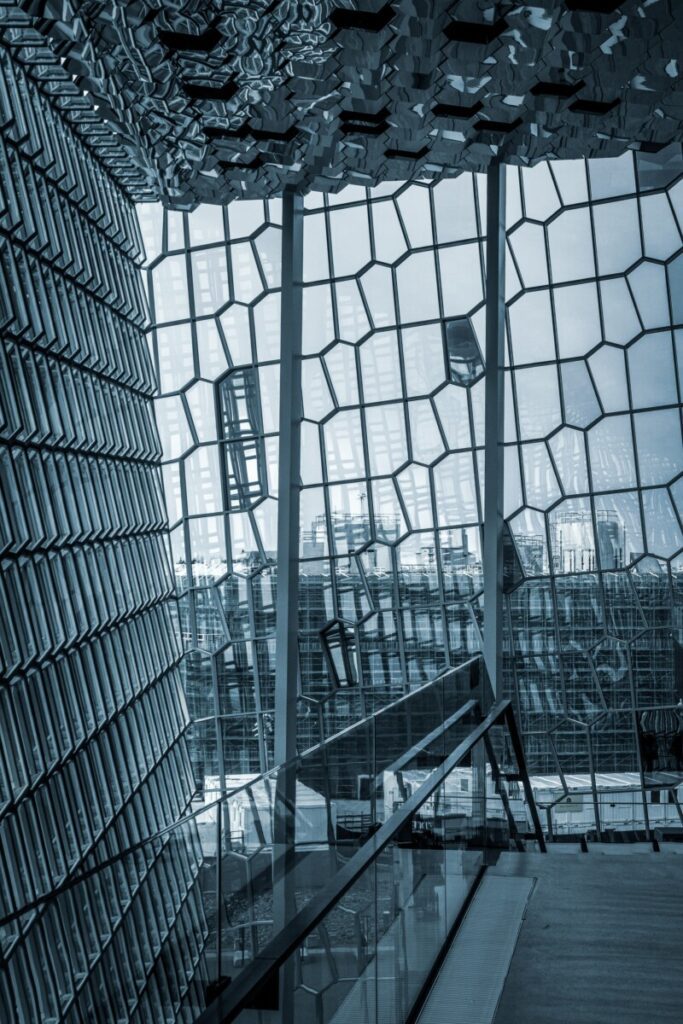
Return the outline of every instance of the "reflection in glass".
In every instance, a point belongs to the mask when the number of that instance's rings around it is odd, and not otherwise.
[[[455,384],[466,385],[471,384],[482,375],[484,368],[483,360],[477,339],[469,319],[463,318],[454,320],[447,320],[445,324],[446,354],[449,377],[450,381]]]

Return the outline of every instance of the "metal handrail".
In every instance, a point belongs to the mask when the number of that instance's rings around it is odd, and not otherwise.
[[[331,743],[349,735],[360,728],[389,711],[394,711],[402,705],[431,689],[436,689],[452,677],[458,675],[467,669],[471,669],[476,664],[482,664],[482,655],[478,654],[459,665],[447,670],[435,678],[381,707],[371,714],[353,723],[302,752],[297,759],[306,756],[323,749]],[[272,769],[266,775],[278,769]]]
[[[198,1018],[197,1024],[230,1024],[242,1010],[247,1009],[254,995],[302,944],[307,937],[400,832],[455,768],[502,718],[507,726],[517,760],[518,771],[524,787],[540,851],[545,852],[545,841],[533,799],[522,748],[510,701],[504,700],[497,703],[431,774],[425,781],[334,876],[331,880],[261,951],[255,958]],[[471,703],[478,709],[477,702]]]
[[[39,909],[83,882],[118,863],[125,858],[146,848],[149,844],[162,839],[199,817],[222,807],[236,796],[267,780],[276,783],[279,772],[295,769],[304,759],[324,751],[334,743],[360,729],[389,712],[394,711],[403,704],[432,689],[436,692],[445,681],[469,669],[481,661],[481,655],[476,655],[461,664],[449,669],[441,675],[378,709],[370,715],[311,746],[287,762],[269,769],[212,801],[184,815],[171,824],[103,860],[89,868],[79,868],[69,877],[46,893],[41,894],[0,918],[0,928],[7,926],[27,914]],[[423,749],[430,737],[415,745],[414,750]],[[453,725],[453,715],[448,722]]]

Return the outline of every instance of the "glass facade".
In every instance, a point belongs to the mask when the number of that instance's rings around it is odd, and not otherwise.
[[[478,651],[481,588],[479,468],[483,452],[484,177],[467,175],[435,185],[398,184],[370,190],[347,188],[337,196],[310,195],[305,201],[302,366],[303,402],[299,579],[300,747],[336,731]],[[146,243],[153,346],[162,388],[156,406],[164,452],[164,471],[173,558],[187,652],[184,669],[194,721],[192,747],[200,787],[204,776],[217,780],[220,743],[226,774],[262,770],[272,765],[275,658],[275,616],[280,316],[279,311],[279,204],[248,201],[182,214],[145,204],[138,207]],[[450,285],[467,272],[466,288]]]
[[[146,244],[149,303],[153,321],[151,339],[160,388],[156,409],[163,450],[165,495],[170,526],[170,557],[174,566],[180,621],[188,650],[184,661],[189,707],[193,720],[191,746],[199,787],[205,790],[205,778],[219,779],[218,750],[223,748],[226,772],[260,771],[272,766],[275,603],[275,562],[277,542],[277,466],[279,386],[281,213],[279,200],[234,204],[227,208],[199,207],[192,215],[164,211],[159,205],[138,207]]]
[[[515,698],[531,771],[543,773],[638,771],[649,709],[670,708],[658,738],[657,768],[675,768],[676,702],[681,694],[680,519],[681,439],[677,278],[680,252],[680,160],[630,154],[612,161],[572,161],[508,171],[505,471],[505,690]],[[484,433],[485,215],[480,176],[465,174],[453,180],[344,189],[336,196],[308,195],[304,215],[301,508],[299,564],[300,742],[334,731],[480,649],[482,621],[481,543]],[[187,692],[196,717],[193,746],[198,772],[217,778],[218,730],[226,772],[264,770],[271,762],[274,667],[274,609],[279,330],[278,210],[257,200],[182,214],[141,206],[155,324],[153,339],[163,392],[156,406],[165,444],[167,500],[185,637]],[[157,300],[174,272],[173,307],[157,312]]]
[[[515,700],[532,772],[541,775],[676,769],[677,700],[683,695],[680,604],[681,496],[680,339],[681,159],[630,153],[618,159],[545,163],[531,169],[508,168],[505,386],[504,691]],[[347,724],[480,650],[483,624],[482,557],[485,357],[485,177],[464,173],[456,179],[308,194],[304,206],[301,508],[299,550],[300,747]],[[194,719],[192,747],[199,786],[218,776],[221,755],[226,774],[262,770],[271,765],[274,701],[279,313],[277,256],[279,209],[274,202],[248,201],[183,214],[139,206],[147,243],[154,351],[162,385],[156,409],[164,444],[166,495],[187,654],[184,668]],[[643,743],[656,744],[656,757],[644,758]]]
[[[173,618],[173,580],[165,546],[166,519],[152,398],[156,384],[144,334],[147,315],[139,272],[141,241],[135,210],[27,72],[0,47],[0,475],[0,735],[0,1016],[9,1022],[176,1019],[192,996],[207,927],[197,894],[200,852],[162,839],[138,857],[99,872],[71,888],[85,874],[177,820],[187,808],[194,788],[185,735],[188,717],[179,665],[182,649]]]
[[[681,304],[683,197],[680,159],[628,154],[616,159],[542,164],[531,170],[508,170],[507,229],[508,233],[507,316],[506,518],[511,542],[505,596],[507,618],[506,681],[516,700],[531,772],[541,773],[626,772],[683,768],[675,744],[680,716],[674,707],[683,695],[681,572],[682,531],[681,371],[683,311]],[[653,757],[643,755],[645,735],[656,748]]]
[[[103,30],[90,7],[70,26],[7,2],[0,18],[0,1016],[14,1022],[193,1021],[354,855],[367,858],[354,887],[326,905],[283,970],[310,1020],[329,1019],[346,1000],[346,965],[363,981],[369,964],[416,955],[415,930],[434,917],[420,969],[390,976],[404,1018],[490,849],[545,849],[536,802],[549,834],[683,828],[683,320],[683,156],[656,133],[636,152],[594,130],[594,116],[620,117],[619,102],[575,96],[597,78],[561,84],[539,80],[524,41],[566,32],[570,5],[553,26],[536,7],[494,21],[436,20],[379,3],[372,12],[282,4],[198,29],[203,14],[177,24],[146,4],[117,5]],[[495,525],[485,504],[485,451],[496,449],[486,391],[492,377],[504,389],[502,548],[502,683],[493,708],[484,693],[484,538]],[[482,88],[478,78],[417,72],[400,47],[426,23],[458,47],[488,48],[487,67],[526,68],[523,93],[461,105]],[[489,163],[507,156],[536,166],[506,166],[504,362],[490,373],[491,323],[500,295],[486,295]],[[287,636],[278,599],[278,564],[298,573],[297,627]],[[349,77],[365,101],[339,110],[324,88],[328,57],[344,49],[333,92]],[[300,111],[278,122],[253,84],[269,80],[278,112],[292,67]],[[392,111],[378,106],[377,53],[392,40]],[[206,67],[240,48],[235,83],[206,84]],[[280,479],[282,438],[302,437],[293,479]],[[290,219],[302,228],[302,281],[282,290],[296,245]],[[225,103],[252,90],[250,120],[223,116]],[[282,379],[301,373],[301,419]],[[566,99],[570,127],[555,139],[550,121]],[[297,713],[292,744],[282,711],[295,688]],[[300,518],[290,551],[281,526],[296,504]],[[273,68],[274,8],[287,69]],[[611,157],[538,161],[542,155],[604,152]],[[430,135],[418,152],[403,148],[423,122]],[[301,355],[289,352],[301,298]],[[259,32],[269,53],[260,66],[249,48]],[[631,95],[623,117],[642,117]],[[382,827],[391,837],[368,853]],[[320,131],[305,128],[305,104]],[[253,164],[232,160],[251,147]]]

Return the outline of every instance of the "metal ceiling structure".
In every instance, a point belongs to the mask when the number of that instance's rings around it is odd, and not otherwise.
[[[682,138],[679,58],[683,48],[683,29],[676,0],[537,0],[533,3],[481,0],[353,0],[195,0],[191,2],[28,0],[0,4],[0,28],[5,44],[53,98],[133,200],[159,199],[178,208],[279,194],[285,189],[335,191],[348,182],[369,186],[388,180],[443,177],[465,170],[485,170],[494,159],[528,166],[547,158],[618,155],[627,149],[654,151]]]

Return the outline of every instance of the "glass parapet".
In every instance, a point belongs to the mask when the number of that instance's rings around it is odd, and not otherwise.
[[[168,957],[169,996],[197,1019],[224,989],[231,990],[260,966],[293,920],[326,900],[329,904],[281,961],[295,1012],[308,1022],[400,1020],[408,1012],[458,916],[480,868],[492,850],[538,848],[544,841],[535,807],[548,840],[605,839],[618,827],[641,830],[646,812],[652,828],[680,828],[683,820],[678,792],[681,773],[652,761],[642,777],[588,775],[527,776],[509,702],[497,706],[482,726],[479,701],[486,700],[481,660],[477,657],[312,747],[289,763],[262,775],[218,778],[191,812],[174,825],[145,838],[123,830],[86,859],[76,875],[52,891],[33,886],[31,899],[13,883],[0,887],[0,943],[18,984],[33,923],[67,922],[68,949],[56,948],[50,958],[64,1013],[82,1002],[78,989],[97,967],[104,943],[114,945],[118,973],[101,981],[108,999],[120,999],[123,992],[139,991],[139,1001],[155,1000],[154,992],[141,982]],[[643,744],[673,723],[677,709],[652,707],[638,718]],[[14,851],[7,848],[4,864],[12,870]],[[340,883],[338,898],[329,900],[330,886]],[[354,872],[360,856],[365,867]]]
[[[335,850],[335,869],[302,906],[299,879],[291,870],[275,879],[274,899],[291,911],[241,975],[230,983],[201,1017],[201,1024],[222,1024],[236,1019],[242,1024],[289,1019],[304,1020],[313,1024],[374,1024],[406,1020],[468,900],[490,850],[507,849],[532,827],[537,848],[545,849],[509,701],[499,702],[483,720],[477,702],[473,699],[447,719],[444,728],[381,770],[383,819],[356,851]],[[323,862],[329,865],[330,848],[324,850]]]
[[[117,973],[101,981],[111,1006],[121,1002],[125,993],[140,992],[140,1001],[156,998],[142,983],[161,958],[170,958],[167,975],[173,1002],[198,1015],[219,989],[257,959],[288,917],[305,907],[402,804],[417,783],[432,773],[469,731],[480,684],[480,660],[475,658],[313,747],[291,762],[264,774],[216,778],[205,791],[202,803],[173,825],[149,837],[122,828],[85,859],[75,875],[59,886],[19,888],[20,864],[9,847],[1,864],[4,884],[0,886],[0,944],[18,985],[25,966],[26,937],[37,918],[49,929],[56,920],[66,922],[69,947],[54,950],[54,972],[64,1014],[74,1005],[80,988],[101,957],[104,940],[116,948]],[[142,1014],[155,1015],[153,1003]]]

